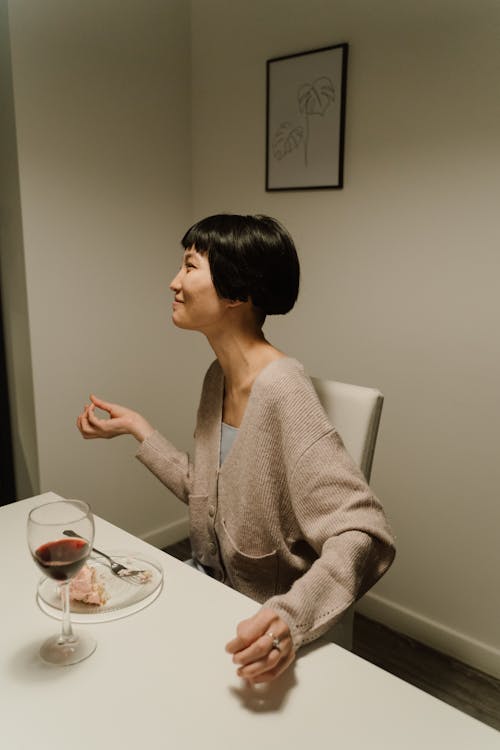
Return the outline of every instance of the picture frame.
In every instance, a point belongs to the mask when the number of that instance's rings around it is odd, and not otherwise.
[[[267,60],[266,137],[266,191],[342,189],[344,182],[344,155],[348,44],[343,43],[335,45]]]

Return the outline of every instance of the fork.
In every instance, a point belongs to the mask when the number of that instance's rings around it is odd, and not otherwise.
[[[109,561],[110,567],[113,573],[123,580],[126,580],[132,583],[142,583],[146,582],[141,578],[141,574],[149,573],[149,571],[143,570],[134,570],[116,561],[107,554],[99,550],[95,546],[91,549],[100,556],[104,557]],[[74,531],[68,529],[63,531],[63,534],[69,537],[82,538]]]

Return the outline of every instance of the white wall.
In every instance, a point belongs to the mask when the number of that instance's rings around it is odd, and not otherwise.
[[[266,212],[281,219],[297,239],[304,273],[299,306],[287,319],[269,321],[268,332],[274,342],[303,361],[312,374],[381,387],[386,397],[372,485],[384,502],[397,535],[399,552],[394,567],[363,605],[369,614],[500,677],[500,599],[498,592],[500,510],[498,444],[500,346],[498,340],[500,259],[498,218],[500,114],[500,5],[489,0],[433,0],[429,2],[289,0],[192,0],[193,83],[193,177],[195,218],[219,211]],[[350,43],[344,190],[265,194],[265,59],[341,42]]]
[[[98,514],[160,544],[184,534],[186,511],[133,457],[136,445],[131,437],[109,442],[83,442],[74,423],[90,391],[139,409],[182,447],[190,445],[196,404],[190,395],[198,390],[202,374],[178,368],[177,358],[194,343],[179,341],[170,321],[171,295],[167,287],[181,260],[179,240],[190,220],[190,54],[189,5],[181,0],[137,2],[130,0],[92,0],[85,2],[15,0],[9,4],[12,63],[36,424],[41,491],[52,490],[64,496],[88,499]]]

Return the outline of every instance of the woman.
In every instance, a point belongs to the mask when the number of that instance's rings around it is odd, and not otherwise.
[[[241,676],[254,683],[271,681],[290,665],[298,648],[324,634],[359,596],[372,586],[391,564],[394,554],[393,539],[381,507],[328,420],[301,365],[268,343],[261,329],[267,314],[287,314],[298,298],[299,264],[292,237],[275,220],[264,216],[215,215],[197,223],[183,236],[183,265],[169,287],[174,293],[172,322],[179,327],[204,333],[217,356],[205,375],[197,419],[194,462],[165,439],[137,412],[93,397],[76,422],[84,438],[107,438],[130,433],[141,443],[136,457],[189,507],[192,550],[198,568],[263,604],[257,614],[238,625],[235,638],[226,646]],[[95,407],[108,411],[109,419],[99,419]]]

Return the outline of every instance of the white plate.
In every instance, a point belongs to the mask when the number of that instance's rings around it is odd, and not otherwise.
[[[70,606],[72,623],[96,623],[110,621],[129,616],[145,608],[155,600],[162,590],[163,578],[163,571],[159,564],[129,553],[110,551],[110,556],[115,560],[130,568],[150,571],[152,575],[151,579],[145,583],[135,584],[114,574],[104,558],[94,555],[87,561],[87,565],[94,568],[108,595],[108,601],[101,606],[72,601]],[[51,578],[43,577],[39,583],[37,591],[37,603],[43,612],[56,619],[62,620],[62,602],[58,583]]]

